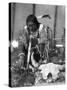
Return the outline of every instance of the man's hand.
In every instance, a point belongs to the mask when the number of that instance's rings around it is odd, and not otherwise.
[[[30,40],[33,48],[34,47],[38,44],[38,39],[36,38],[32,35],[30,35]]]

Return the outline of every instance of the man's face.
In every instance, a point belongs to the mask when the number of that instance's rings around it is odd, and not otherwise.
[[[31,22],[28,22],[27,26],[30,33],[31,34],[35,33],[37,29],[37,28],[36,24],[30,21]]]

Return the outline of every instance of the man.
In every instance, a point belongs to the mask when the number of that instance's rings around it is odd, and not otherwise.
[[[28,49],[30,40],[31,42],[31,49],[34,51],[32,52],[37,51],[35,49],[33,50],[33,49],[35,46],[37,50],[38,49],[37,47],[39,44],[39,51],[41,51],[36,54],[40,55],[37,57],[40,57],[38,61],[36,57],[36,61],[35,58],[32,59],[31,57],[32,60],[31,61],[34,67],[36,65],[32,62],[35,61],[35,63],[37,63],[38,65],[40,58],[41,60],[41,57],[43,54],[45,48],[45,44],[46,44],[48,38],[47,39],[48,34],[47,31],[47,27],[40,23],[38,21],[36,17],[37,16],[31,15],[29,15],[26,20],[26,25],[23,30],[20,31],[18,39],[19,39],[20,47],[22,47],[22,51],[24,54],[27,60],[26,54],[27,56],[28,52],[27,53]],[[50,38],[52,37],[50,36],[48,37]],[[34,56],[33,57],[35,56],[32,54],[30,54]]]

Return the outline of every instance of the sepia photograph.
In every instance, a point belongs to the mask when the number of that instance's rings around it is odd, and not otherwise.
[[[66,31],[65,22],[65,8],[67,8],[63,5],[55,5],[31,3],[24,3],[10,2],[12,3],[8,3],[9,11],[9,87],[28,87],[35,86],[58,85],[65,84],[66,79],[65,75],[66,71],[65,64],[66,64],[65,55],[65,35]]]

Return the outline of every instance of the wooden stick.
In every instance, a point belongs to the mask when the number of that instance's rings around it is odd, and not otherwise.
[[[28,53],[27,60],[27,70],[29,66],[30,57],[31,45],[31,41],[29,41]]]

